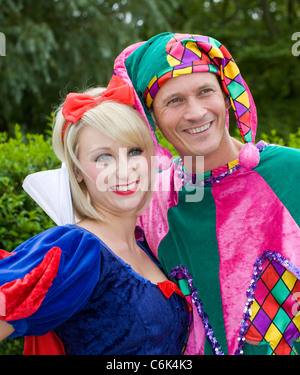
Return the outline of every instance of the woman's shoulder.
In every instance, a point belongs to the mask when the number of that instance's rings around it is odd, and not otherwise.
[[[50,228],[26,241],[10,254],[0,259],[0,292],[4,293],[7,301],[6,308],[6,318],[11,321],[21,321],[15,323],[16,334],[20,335],[29,334],[43,334],[52,329],[85,305],[99,279],[101,258],[101,245],[94,235],[76,226],[68,225]],[[42,333],[35,326],[34,319],[38,319]],[[67,304],[66,301],[73,301]],[[27,317],[31,318],[25,321]]]
[[[34,236],[27,240],[16,248],[15,251],[16,252],[26,249],[31,249],[47,247],[59,247],[63,251],[68,249],[75,248],[80,245],[81,247],[88,243],[89,248],[92,243],[95,247],[100,245],[99,240],[96,236],[84,229],[76,225],[70,224],[71,225],[57,226],[53,227],[46,230]]]
[[[67,225],[63,226],[57,226],[46,230],[29,239],[20,245],[13,251],[1,257],[0,267],[3,273],[8,273],[6,282],[14,279],[12,269],[20,278],[24,277],[26,273],[30,272],[40,265],[46,263],[50,265],[52,263],[59,264],[58,274],[64,279],[76,269],[82,272],[88,271],[95,267],[99,269],[102,250],[102,245],[99,239],[91,233],[75,225]]]

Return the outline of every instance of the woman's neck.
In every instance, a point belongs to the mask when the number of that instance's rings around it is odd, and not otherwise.
[[[84,228],[88,230],[94,234],[102,240],[111,250],[116,251],[124,250],[129,249],[133,249],[136,247],[135,230],[136,223],[137,217],[128,215],[121,216],[111,215],[107,215],[104,221],[99,221],[86,219],[81,221],[77,225]]]

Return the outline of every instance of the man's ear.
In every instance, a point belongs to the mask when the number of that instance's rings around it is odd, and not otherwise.
[[[225,105],[226,109],[229,109],[231,106],[231,101],[229,96],[225,95],[224,99],[225,101]]]

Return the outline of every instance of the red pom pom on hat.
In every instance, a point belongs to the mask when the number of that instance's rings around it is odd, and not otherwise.
[[[259,151],[256,146],[251,143],[246,143],[242,148],[238,156],[239,164],[243,167],[250,170],[251,169],[255,168],[259,163],[260,159],[260,155]]]

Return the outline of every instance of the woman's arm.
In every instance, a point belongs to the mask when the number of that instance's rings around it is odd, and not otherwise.
[[[56,328],[84,307],[92,294],[100,276],[101,245],[98,238],[80,228],[69,226],[57,226],[41,233],[21,244],[14,252],[0,260],[0,298],[2,292],[6,300],[5,309],[5,319],[1,319],[14,327],[4,324],[0,324],[0,341],[9,335],[13,337],[43,335]],[[64,301],[73,301],[68,304]]]
[[[0,320],[0,341],[1,341],[10,335],[14,332],[14,329],[12,325],[2,320]]]

